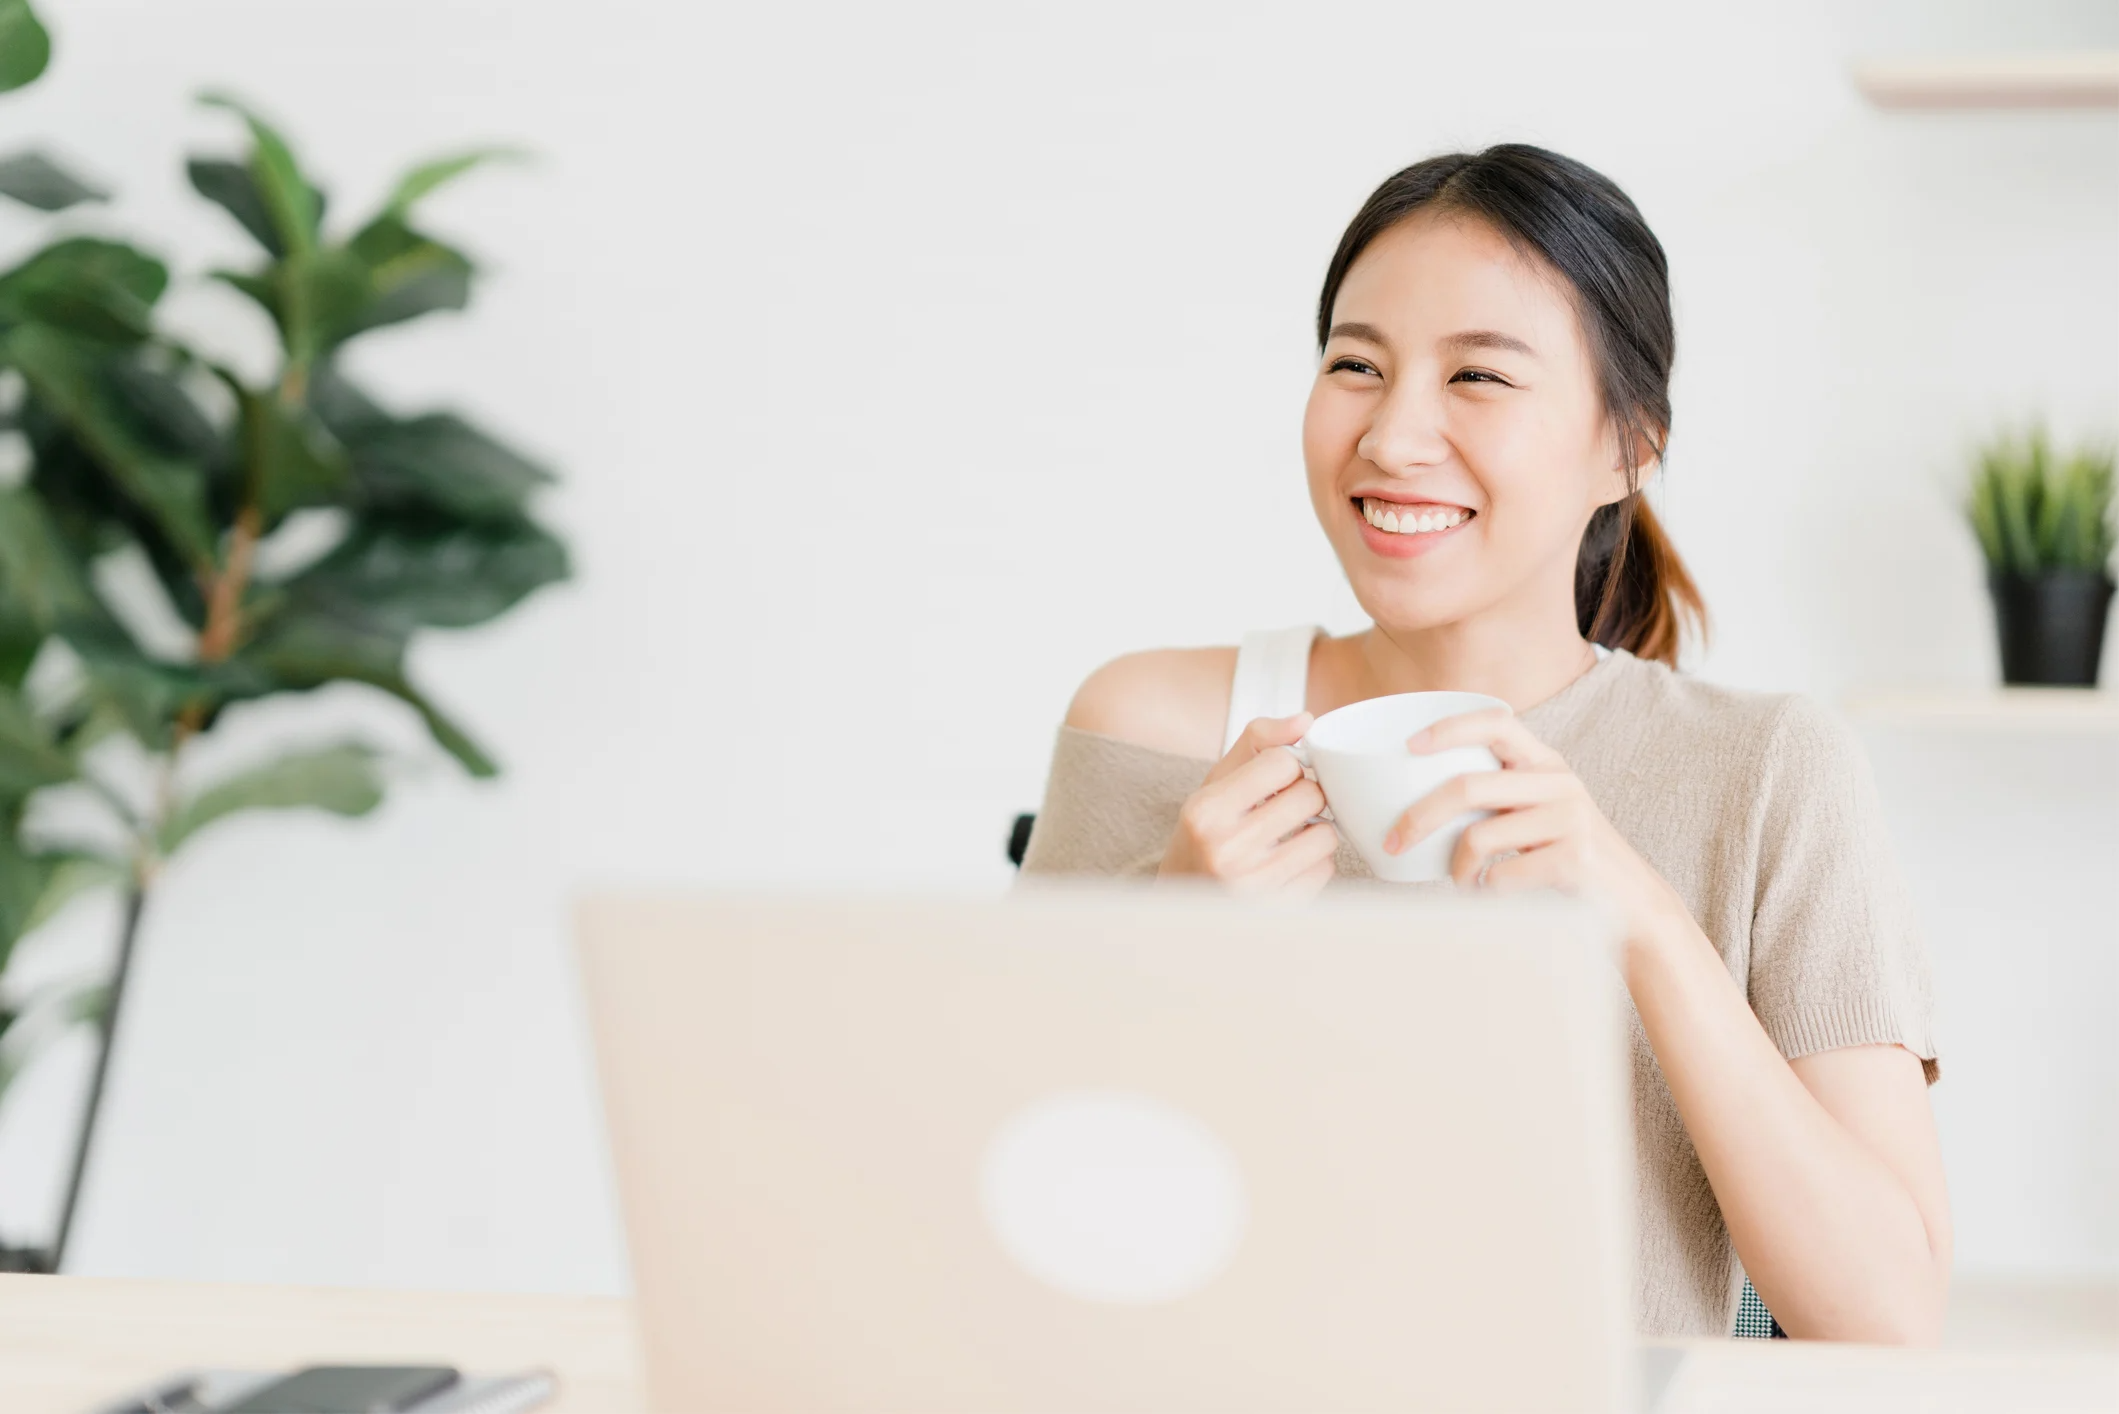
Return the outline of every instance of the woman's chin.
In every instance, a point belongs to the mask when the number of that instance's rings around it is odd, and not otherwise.
[[[1361,609],[1377,627],[1392,635],[1413,634],[1462,622],[1475,615],[1479,606],[1464,601],[1459,594],[1417,590],[1401,582],[1385,582],[1377,576],[1349,577]]]

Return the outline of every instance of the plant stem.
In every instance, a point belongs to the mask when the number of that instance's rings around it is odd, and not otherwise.
[[[107,1082],[111,1053],[147,893],[159,863],[155,842],[174,808],[176,759],[189,738],[201,729],[204,714],[197,705],[184,707],[173,726],[170,747],[163,764],[155,820],[150,822],[127,897],[117,960],[99,1030],[99,1048],[51,1257],[51,1271],[61,1269],[93,1145],[96,1123]],[[199,660],[210,663],[224,662],[240,643],[242,624],[241,604],[250,579],[255,548],[263,521],[255,503],[243,506],[235,518],[225,564],[212,576],[208,594],[207,619],[198,641]],[[301,386],[290,369],[297,395]]]
[[[98,1053],[76,1145],[66,1193],[51,1254],[51,1271],[61,1271],[92,1149],[102,1096],[105,1092],[113,1043],[146,896],[145,884],[137,881],[128,893],[116,964],[100,1024]]]
[[[207,621],[200,634],[198,649],[200,660],[211,663],[227,660],[239,642],[241,626],[241,602],[250,577],[254,550],[261,531],[261,517],[256,505],[245,505],[236,516],[225,564],[213,578],[208,598]]]

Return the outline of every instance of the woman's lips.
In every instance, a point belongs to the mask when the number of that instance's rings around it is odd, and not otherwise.
[[[1371,551],[1387,558],[1410,558],[1429,553],[1462,530],[1477,514],[1465,508],[1438,503],[1402,503],[1362,496],[1349,501],[1363,540]],[[1395,521],[1399,528],[1395,530],[1384,528]]]

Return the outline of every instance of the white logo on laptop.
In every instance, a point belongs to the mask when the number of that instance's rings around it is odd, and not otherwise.
[[[1144,1304],[1172,1301],[1205,1286],[1229,1263],[1244,1233],[1247,1203],[1234,1155],[1208,1127],[1184,1111],[1136,1092],[1083,1090],[1056,1093],[1019,1110],[999,1129],[985,1151],[980,1172],[980,1200],[988,1224],[1009,1256],[1031,1275],[1066,1294],[1091,1301]]]

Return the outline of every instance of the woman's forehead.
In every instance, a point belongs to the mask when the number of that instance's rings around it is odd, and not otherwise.
[[[1354,322],[1370,326],[1390,345],[1425,346],[1472,328],[1514,335],[1546,355],[1579,345],[1579,331],[1571,296],[1562,279],[1486,222],[1461,213],[1419,214],[1395,225],[1376,238],[1353,263],[1335,296],[1332,325]]]

